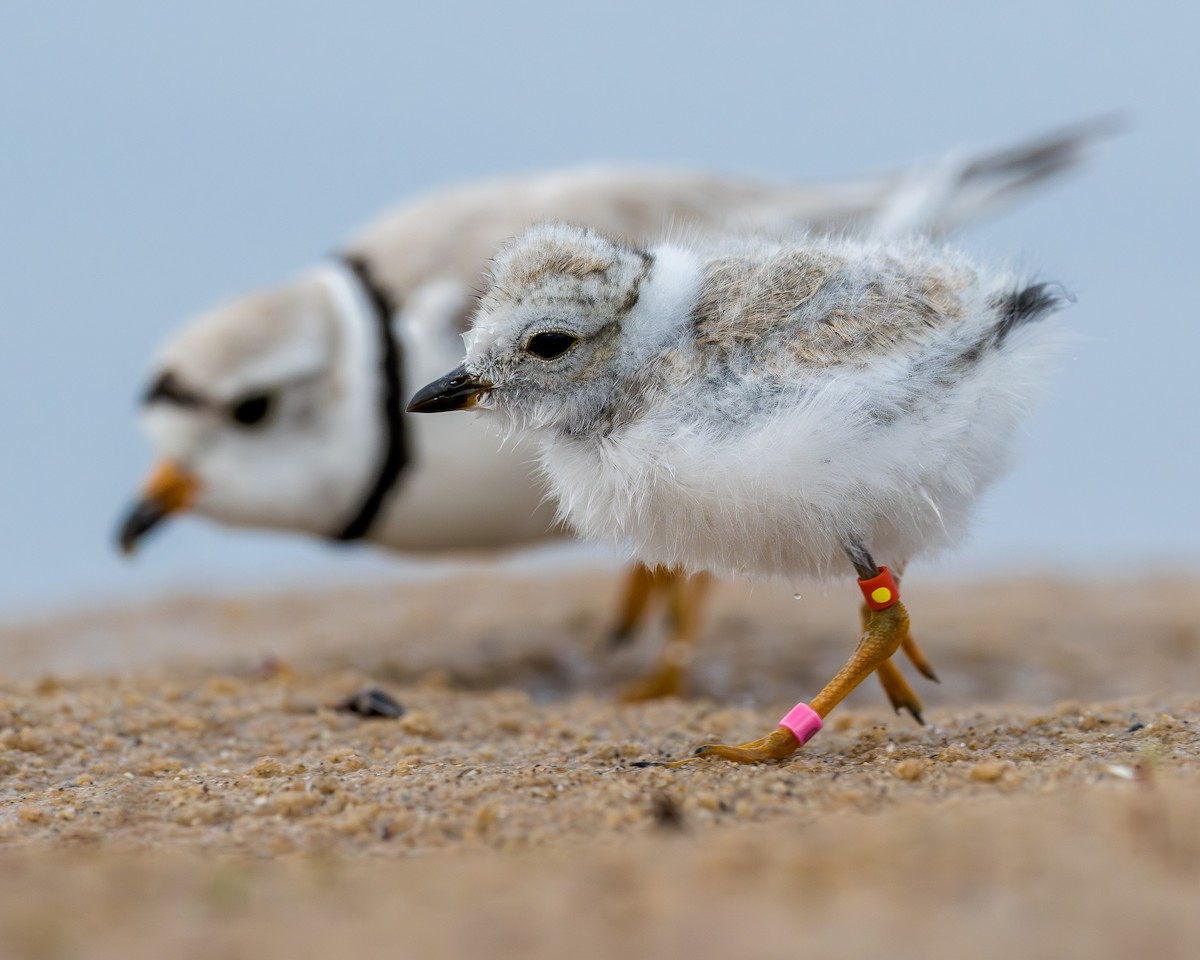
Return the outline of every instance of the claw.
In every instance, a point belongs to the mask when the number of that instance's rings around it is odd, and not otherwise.
[[[877,672],[881,683],[894,710],[898,714],[904,708],[920,725],[925,725],[923,718],[923,704],[919,696],[914,692],[893,661],[890,660],[878,668]],[[906,631],[899,645],[907,658],[922,676],[934,682],[940,682],[931,664],[906,627]],[[872,611],[864,604],[861,609],[863,629],[866,629]]]
[[[902,709],[908,712],[919,724],[924,725],[923,714],[923,704],[918,695],[914,692],[893,660],[889,660],[879,665],[876,671],[881,684],[895,712],[899,714]]]

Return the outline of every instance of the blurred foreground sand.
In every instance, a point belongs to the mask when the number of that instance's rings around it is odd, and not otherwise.
[[[633,707],[615,705],[611,694],[653,656],[656,637],[613,656],[602,643],[617,585],[608,572],[543,580],[474,575],[429,584],[226,600],[177,600],[0,629],[0,958],[393,956],[694,957],[830,955],[918,957],[1196,956],[1200,936],[1200,583],[1184,580],[1083,585],[1039,580],[942,586],[914,581],[905,593],[921,640],[943,677],[940,687],[918,681],[931,726],[890,715],[875,684],[864,685],[809,747],[789,763],[760,769],[699,763],[679,771],[629,768],[628,760],[681,753],[704,739],[754,738],[833,673],[852,647],[857,614],[851,589],[808,592],[799,602],[778,587],[721,587],[688,699]],[[328,707],[366,684],[386,687],[409,711],[401,720],[364,720]]]

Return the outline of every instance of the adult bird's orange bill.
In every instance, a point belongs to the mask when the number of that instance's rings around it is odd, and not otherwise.
[[[190,509],[195,499],[199,485],[197,479],[170,460],[162,460],[152,471],[146,481],[136,502],[131,506],[121,523],[118,534],[118,541],[122,551],[127,554],[134,552],[139,541],[169,515]]]

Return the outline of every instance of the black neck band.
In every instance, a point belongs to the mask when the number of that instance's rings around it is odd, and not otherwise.
[[[377,336],[380,380],[379,413],[385,432],[385,451],[374,480],[354,516],[332,539],[350,541],[363,538],[369,532],[408,461],[403,406],[401,376],[402,358],[400,346],[392,333],[391,324],[395,309],[389,296],[374,279],[368,262],[360,256],[347,254],[341,257],[341,262],[354,274],[371,309]]]

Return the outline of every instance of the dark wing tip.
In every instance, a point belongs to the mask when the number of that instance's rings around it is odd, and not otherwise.
[[[995,327],[996,342],[1001,343],[1015,329],[1028,323],[1038,321],[1060,310],[1076,299],[1061,284],[1053,282],[1040,282],[1022,288],[1000,298],[996,304],[998,317]]]
[[[1101,140],[1124,132],[1129,126],[1128,116],[1114,111],[1043,134],[1017,146],[980,157],[964,170],[963,179],[984,178],[1002,178],[1023,184],[1035,182],[1078,164],[1086,158],[1090,150]]]

